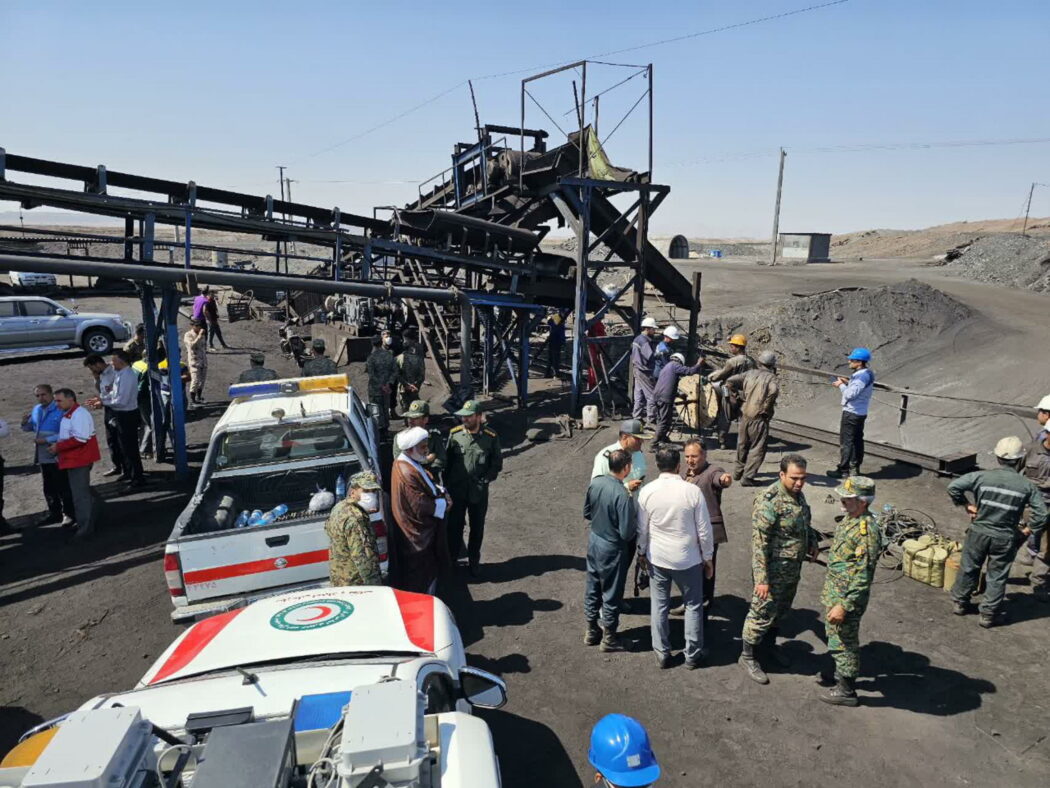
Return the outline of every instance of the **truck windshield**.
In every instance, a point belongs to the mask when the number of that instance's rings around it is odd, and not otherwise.
[[[340,422],[315,422],[302,424],[290,423],[268,425],[254,429],[229,432],[222,436],[216,458],[216,468],[221,470],[300,459],[322,458],[352,451],[351,445]]]

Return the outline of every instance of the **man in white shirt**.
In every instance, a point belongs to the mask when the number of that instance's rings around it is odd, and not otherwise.
[[[699,667],[705,655],[703,647],[703,577],[713,575],[713,532],[707,505],[699,488],[680,478],[680,454],[677,449],[665,448],[656,452],[656,462],[660,477],[643,487],[638,495],[638,557],[641,564],[648,565],[650,575],[652,643],[662,670],[671,667],[668,614],[672,581],[679,587],[685,606],[685,665],[689,670]]]
[[[115,420],[116,434],[123,462],[121,479],[128,482],[130,487],[140,487],[145,485],[144,473],[139,448],[138,433],[141,422],[138,404],[138,377],[131,365],[130,357],[126,351],[118,349],[113,351],[111,367],[113,375],[108,386],[101,385],[99,402]]]

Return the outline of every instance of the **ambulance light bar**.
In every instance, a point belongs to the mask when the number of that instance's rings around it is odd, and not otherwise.
[[[344,374],[286,379],[235,384],[229,386],[228,395],[231,399],[255,396],[270,395],[289,395],[297,393],[326,390],[331,391],[346,391],[349,387],[348,375]]]

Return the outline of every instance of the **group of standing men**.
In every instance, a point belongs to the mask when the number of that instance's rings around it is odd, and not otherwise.
[[[469,400],[454,414],[461,420],[445,440],[439,431],[429,426],[429,404],[415,399],[406,410],[406,428],[395,436],[396,455],[391,472],[390,508],[393,520],[390,575],[395,588],[422,593],[434,593],[439,577],[464,554],[472,577],[480,574],[481,553],[489,498],[488,488],[502,470],[502,451],[497,433],[486,425],[477,403]],[[364,529],[371,533],[360,498],[370,490],[378,490],[374,477],[365,479],[359,475],[352,478],[350,500],[361,512],[341,503],[333,510],[326,526],[332,545],[330,571],[333,584],[348,585],[347,578],[374,577],[355,568],[372,560],[367,536],[359,535]],[[464,534],[469,522],[469,539],[464,545]],[[359,486],[364,493],[352,493]]]
[[[633,559],[650,575],[652,644],[662,670],[672,666],[668,628],[672,582],[682,593],[685,622],[684,665],[691,670],[701,666],[705,657],[704,624],[714,591],[718,544],[728,541],[721,506],[722,491],[732,485],[732,476],[709,462],[702,442],[693,439],[685,444],[685,468],[679,450],[667,446],[656,449],[657,479],[643,485],[646,469],[641,447],[644,436],[639,420],[622,422],[618,442],[599,451],[584,502],[584,516],[589,523],[584,611],[586,626],[583,642],[610,653],[630,648],[617,632],[627,574]],[[779,622],[792,605],[804,559],[816,557],[821,536],[811,528],[811,512],[802,492],[807,476],[807,461],[798,454],[782,458],[778,480],[756,495],[752,517],[752,556],[753,594],[743,627],[741,664],[749,677],[762,684],[770,682],[759,661],[763,655],[783,665],[789,657],[775,645]],[[829,552],[828,571],[822,598],[826,616],[829,648],[836,669],[820,678],[832,688],[820,698],[835,705],[857,705],[853,683],[859,667],[859,621],[866,608],[875,563],[881,549],[878,526],[868,509],[876,491],[872,479],[852,476],[836,489],[846,514],[838,526]]]

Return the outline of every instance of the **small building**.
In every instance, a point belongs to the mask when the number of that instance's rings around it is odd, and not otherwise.
[[[671,240],[669,247],[669,259],[689,259],[689,244],[687,238],[682,235],[676,235]]]
[[[830,244],[831,234],[825,233],[780,233],[779,238],[780,251],[778,256],[782,259],[805,263],[812,262],[828,262],[830,258]]]

